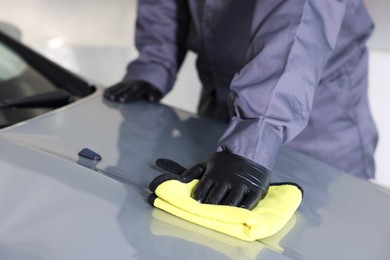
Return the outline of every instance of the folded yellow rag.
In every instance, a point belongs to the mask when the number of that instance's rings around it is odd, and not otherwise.
[[[168,180],[159,184],[155,190],[155,195],[151,202],[154,206],[183,219],[246,241],[252,241],[268,237],[276,233],[284,227],[300,205],[302,198],[302,191],[297,185],[291,184],[272,184],[267,194],[254,209],[250,210],[232,206],[204,204],[198,202],[191,197],[192,192],[199,180],[194,180],[188,183],[184,183],[177,180]]]

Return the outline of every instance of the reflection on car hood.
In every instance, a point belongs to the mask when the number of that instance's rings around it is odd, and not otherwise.
[[[326,259],[386,259],[390,254],[387,241],[390,228],[387,224],[390,208],[382,206],[390,203],[390,196],[372,185],[344,174],[326,165],[294,151],[282,149],[272,181],[297,182],[302,186],[305,192],[302,205],[288,225],[275,236],[256,242],[243,242],[181,220],[151,207],[146,203],[148,183],[161,172],[153,165],[156,159],[162,157],[173,159],[188,167],[215,150],[216,144],[226,125],[206,118],[198,118],[190,114],[162,105],[139,102],[126,105],[113,104],[103,101],[100,90],[91,96],[60,109],[0,131],[1,160],[0,165],[0,254],[3,258],[22,259],[129,259],[133,258],[148,259]],[[78,152],[86,147],[102,155],[102,160],[89,169],[78,164]],[[119,178],[108,178],[105,173]]]

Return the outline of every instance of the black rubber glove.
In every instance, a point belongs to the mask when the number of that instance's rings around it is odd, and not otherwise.
[[[270,182],[271,173],[267,169],[256,163],[243,157],[227,152],[219,152],[211,155],[201,163],[195,165],[187,170],[182,166],[173,161],[165,159],[160,159],[156,162],[158,166],[172,173],[180,175],[179,180],[186,182],[196,179],[200,179],[200,181],[194,190],[192,197],[196,200],[202,203],[213,204],[228,205],[241,207],[249,209],[253,209],[257,204],[267,193]]]
[[[104,97],[108,100],[121,103],[125,103],[137,100],[144,99],[150,102],[157,102],[162,98],[162,93],[156,88],[148,83],[141,81],[128,81],[126,82],[122,82],[108,88],[104,92]]]

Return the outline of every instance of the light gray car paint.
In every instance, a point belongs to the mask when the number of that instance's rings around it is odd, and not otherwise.
[[[0,259],[234,259],[390,259],[389,239],[390,195],[371,184],[347,175],[324,164],[291,150],[283,149],[279,156],[273,178],[273,182],[295,182],[301,185],[305,192],[302,204],[292,220],[282,231],[270,238],[256,242],[244,242],[181,220],[164,212],[154,209],[146,203],[148,183],[161,172],[153,165],[156,159],[162,157],[174,159],[186,166],[190,166],[215,150],[218,139],[227,125],[212,120],[195,116],[166,106],[141,102],[125,105],[112,104],[103,100],[100,90],[89,97],[57,110],[0,131]],[[103,160],[95,166],[101,170],[90,169],[78,164],[78,153],[85,146],[102,155]],[[103,172],[125,179],[124,183],[105,176]]]

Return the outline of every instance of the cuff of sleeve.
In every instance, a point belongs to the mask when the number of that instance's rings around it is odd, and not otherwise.
[[[123,80],[123,81],[127,81],[134,80],[143,81],[148,83],[155,87],[162,92],[163,95],[167,94],[172,87],[175,80],[175,77],[169,74],[169,71],[160,65],[151,63],[146,64],[138,61],[133,61],[135,62],[130,63],[127,68],[127,72]]]
[[[217,151],[227,151],[242,156],[255,162],[266,168],[270,171],[272,171],[275,165],[276,159],[282,143],[280,135],[276,129],[266,122],[263,118],[257,119],[241,119],[233,116],[226,131],[219,141]]]

